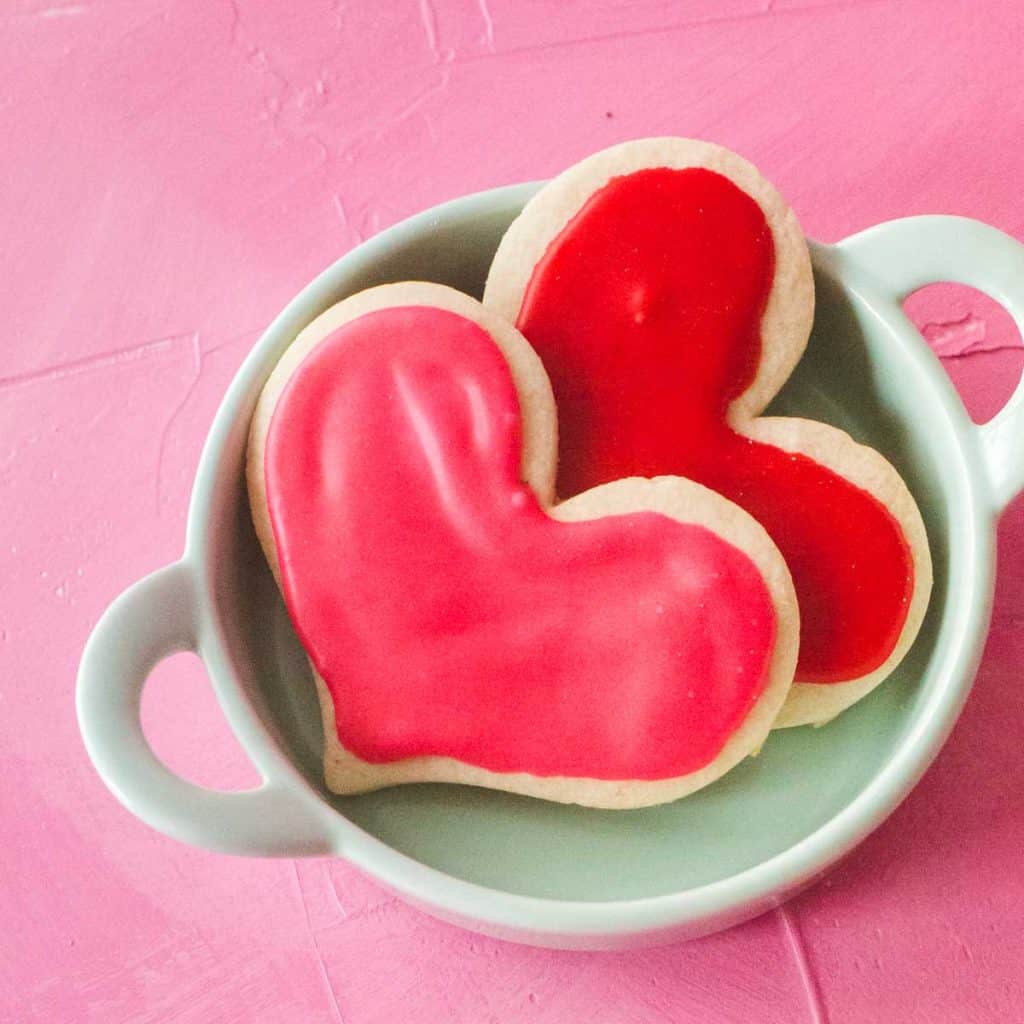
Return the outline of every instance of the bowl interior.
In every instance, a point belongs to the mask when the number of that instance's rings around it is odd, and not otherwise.
[[[944,453],[957,444],[949,424],[936,413],[930,422],[928,389],[905,386],[913,371],[891,328],[829,275],[820,251],[816,251],[818,309],[808,353],[770,411],[826,420],[885,453],[904,474],[925,515],[935,563],[935,587],[927,619],[914,648],[899,670],[871,696],[824,729],[800,728],[773,733],[757,758],[749,759],[717,783],[682,801],[650,809],[608,813],[460,786],[412,785],[346,799],[330,795],[320,780],[321,733],[318,707],[306,662],[253,535],[239,472],[219,558],[220,599],[236,610],[226,618],[227,642],[247,693],[273,735],[310,782],[339,813],[399,851],[451,875],[512,893],[565,899],[602,900],[642,897],[683,890],[728,877],[779,853],[822,826],[863,789],[906,736],[948,650],[941,626],[946,614],[954,536],[960,531],[954,499],[959,484]],[[372,259],[337,270],[322,306],[370,284],[413,278],[436,280],[480,296],[491,253],[527,193],[503,189],[488,201],[470,200],[395,230],[379,241]],[[266,370],[277,356],[267,352]]]

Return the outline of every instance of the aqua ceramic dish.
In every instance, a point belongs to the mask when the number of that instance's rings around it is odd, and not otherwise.
[[[996,518],[1024,483],[1024,389],[985,427],[973,425],[943,369],[901,311],[900,299],[923,284],[948,279],[981,288],[1006,306],[1024,329],[1024,247],[990,227],[955,217],[920,217],[883,224],[834,246],[812,245],[818,296],[814,331],[806,356],[772,409],[829,421],[884,452],[904,474],[925,516],[935,564],[935,586],[928,617],[912,652],[891,680],[831,725],[773,733],[762,752],[704,791],[671,805],[626,812],[591,811],[465,787],[418,784],[345,799],[327,793],[320,778],[320,720],[308,670],[250,525],[243,480],[243,453],[253,404],[274,363],[299,330],[329,305],[366,286],[408,278],[438,280],[479,296],[498,238],[537,186],[526,184],[462,198],[400,223],[349,253],[303,290],[266,332],[237,375],[217,414],[197,471],[183,558],[132,586],[113,603],[96,627],[82,658],[77,695],[81,730],[96,769],[120,800],[143,821],[183,841],[239,855],[344,857],[409,901],[442,918],[485,933],[541,945],[575,948],[619,948],[695,937],[757,915],[816,879],[884,820],[911,789],[943,744],[971,687],[990,618]],[[266,781],[258,788],[237,794],[194,787],[165,768],[148,747],[138,720],[141,692],[153,664],[180,648],[199,651],[230,725]]]

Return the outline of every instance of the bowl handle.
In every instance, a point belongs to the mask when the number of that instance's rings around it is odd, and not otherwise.
[[[840,242],[836,249],[856,263],[878,289],[893,296],[899,302],[918,288],[932,283],[949,281],[971,286],[983,291],[1006,308],[1024,337],[1024,245],[990,225],[965,217],[931,215],[894,220],[877,225]],[[1024,487],[1024,377],[1007,403],[993,419],[978,428],[995,510],[1002,511]]]
[[[332,852],[328,828],[301,796],[270,780],[256,788],[237,792],[214,791],[188,782],[169,770],[156,756],[144,736],[140,718],[141,695],[149,673],[160,660],[177,651],[197,649],[196,584],[189,565],[179,561],[150,574],[120,595],[104,613],[86,644],[77,679],[77,711],[80,728],[89,755],[101,777],[117,798],[147,824],[174,838],[214,850],[241,855],[314,855]]]

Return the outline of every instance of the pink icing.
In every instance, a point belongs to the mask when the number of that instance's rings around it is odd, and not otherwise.
[[[571,524],[552,520],[520,477],[521,425],[517,395],[507,364],[489,335],[473,321],[436,307],[382,309],[345,324],[322,341],[293,374],[279,399],[268,434],[265,467],[268,501],[286,603],[305,648],[334,698],[338,737],[346,748],[368,762],[381,763],[422,755],[445,755],[494,771],[611,779],[658,779],[685,775],[710,763],[744,719],[766,684],[776,633],[776,613],[765,583],[750,558],[709,530],[646,511]]]

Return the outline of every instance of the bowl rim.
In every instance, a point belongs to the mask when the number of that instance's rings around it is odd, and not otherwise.
[[[630,935],[681,926],[731,914],[732,924],[761,911],[816,878],[878,827],[906,797],[944,744],[971,689],[989,622],[994,581],[994,513],[987,504],[977,449],[977,434],[945,370],[899,308],[899,296],[887,293],[843,249],[849,239],[831,246],[810,242],[815,269],[833,279],[891,332],[929,403],[957,443],[946,459],[955,461],[962,502],[962,524],[949,542],[963,568],[956,601],[950,603],[938,634],[957,632],[958,641],[932,673],[933,683],[911,719],[905,735],[870,781],[832,818],[784,850],[740,872],[694,888],[629,899],[575,900],[525,895],[494,888],[445,873],[395,849],[349,820],[317,791],[271,735],[244,692],[227,649],[212,570],[210,512],[224,486],[225,459],[243,424],[246,432],[257,392],[276,361],[275,355],[320,310],[346,292],[343,281],[371,268],[383,255],[451,217],[476,217],[502,205],[522,205],[544,182],[533,182],[480,191],[435,206],[396,223],[343,255],[299,291],[261,335],[235,375],[217,411],[199,459],[189,508],[184,559],[198,580],[200,647],[217,699],[244,749],[269,782],[283,784],[331,836],[332,850],[401,895],[443,917],[486,924],[492,928],[543,936]]]

